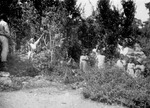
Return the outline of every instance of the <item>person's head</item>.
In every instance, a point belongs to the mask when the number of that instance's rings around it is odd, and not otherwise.
[[[82,53],[83,55],[87,55],[87,51],[85,50],[83,50]]]
[[[134,49],[138,51],[140,51],[142,49],[140,45],[140,43],[135,43],[134,45]]]
[[[120,54],[120,59],[123,60],[124,59],[124,55],[122,54]]]
[[[105,48],[103,48],[99,50],[99,52],[101,55],[105,55]]]
[[[32,38],[28,41],[31,43],[34,43],[34,38]]]
[[[123,47],[126,47],[126,41],[123,41],[122,44]]]
[[[129,63],[134,63],[134,58],[129,58]]]
[[[7,17],[6,19],[6,15],[2,14],[0,14],[0,20],[5,20],[6,21]]]

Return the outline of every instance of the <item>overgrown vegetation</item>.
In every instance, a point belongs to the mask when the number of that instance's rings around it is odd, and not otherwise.
[[[130,108],[139,108],[137,107],[143,108],[147,108],[150,106],[149,99],[150,99],[149,90],[150,85],[149,84],[149,77],[145,78],[142,77],[142,78],[135,79],[133,78],[124,71],[116,67],[107,67],[106,69],[89,72],[87,76],[86,75],[86,80],[87,86],[86,86],[84,91],[83,92],[85,98],[90,98],[90,99],[95,101],[102,102],[109,104],[113,104],[116,103],[121,105],[126,106]]]
[[[94,48],[97,43],[100,43],[99,49],[106,47],[105,54],[108,61],[114,60],[117,56],[116,51],[116,45],[121,41],[126,41],[130,47],[131,46],[138,41],[141,43],[143,50],[148,57],[150,53],[149,48],[150,32],[150,20],[146,21],[145,24],[141,22],[141,20],[135,18],[136,6],[133,0],[121,0],[122,7],[122,11],[111,5],[110,0],[99,0],[97,4],[97,10],[94,11],[92,15],[85,19],[81,17],[82,11],[81,7],[76,5],[76,0],[17,0],[0,0],[0,13],[4,14],[10,26],[15,47],[16,51],[12,52],[13,53],[8,59],[9,69],[8,71],[13,75],[18,77],[25,76],[29,76],[33,77],[42,74],[49,76],[50,80],[53,81],[57,80],[67,84],[78,82],[82,82],[84,78],[86,84],[83,93],[85,97],[100,102],[105,102],[110,104],[115,103],[124,105],[128,107],[135,108],[139,107],[141,108],[145,108],[150,106],[149,87],[149,77],[143,78],[134,79],[122,70],[115,67],[110,66],[103,70],[99,70],[94,67],[89,73],[83,74],[78,68],[78,64],[81,53],[83,49],[90,51]],[[35,55],[32,61],[27,60],[27,41],[31,38],[38,39],[44,32],[44,35],[38,47],[37,53]],[[54,40],[55,34],[61,34],[60,39],[64,38],[64,43],[61,45],[52,45],[52,40]],[[70,57],[71,57],[77,62],[73,64],[66,64]],[[147,3],[146,7],[149,9],[149,5]],[[52,63],[52,53],[54,60]],[[64,61],[64,63],[60,63],[60,61]]]

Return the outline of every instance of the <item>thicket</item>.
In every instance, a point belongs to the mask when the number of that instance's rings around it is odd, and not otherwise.
[[[150,85],[149,83],[150,77],[145,78],[143,77],[135,79],[133,78],[129,75],[123,70],[116,67],[107,67],[106,69],[100,70],[95,69],[87,74],[85,78],[86,80],[86,86],[83,92],[85,98],[89,98],[94,101],[107,103],[108,104],[114,104],[114,103],[131,108],[149,108],[150,104],[150,100],[149,89]]]
[[[86,86],[83,92],[85,98],[89,98],[92,100],[109,104],[113,104],[115,103],[132,108],[149,108],[150,105],[149,100],[150,100],[149,89],[150,85],[149,84],[149,75],[144,76],[137,78],[133,78],[125,72],[125,71],[113,66],[112,66],[107,65],[105,69],[100,70],[96,69],[92,69],[92,71],[90,71],[84,76],[86,80]],[[142,46],[143,50],[147,56],[149,56],[149,29],[148,31],[149,25],[148,21],[146,25],[143,25],[140,20],[134,18],[135,12],[135,3],[131,0],[127,0],[129,1],[122,0],[123,11],[121,12],[115,7],[111,6],[110,1],[111,0],[99,0],[98,5],[98,15],[96,16],[98,23],[102,30],[101,33],[101,41],[104,41],[106,48],[105,56],[106,54],[107,58],[110,58],[115,57],[115,48],[118,42],[122,41],[126,41],[128,44],[128,46],[132,46],[135,42],[140,42]],[[149,61],[149,57],[147,59],[147,61]]]

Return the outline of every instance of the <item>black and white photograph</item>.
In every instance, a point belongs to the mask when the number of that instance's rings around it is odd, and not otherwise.
[[[150,108],[150,0],[0,0],[0,108]]]

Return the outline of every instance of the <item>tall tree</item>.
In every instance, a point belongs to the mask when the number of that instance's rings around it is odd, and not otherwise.
[[[104,42],[100,42],[103,43],[105,43],[106,51],[106,55],[110,56],[114,54],[115,52],[114,47],[116,47],[118,39],[121,20],[120,17],[119,10],[113,6],[114,7],[111,7],[110,2],[110,0],[99,0],[98,5],[98,10],[97,8],[98,14],[97,19],[100,26],[101,26],[102,32],[101,36],[102,36]]]
[[[133,26],[135,11],[135,2],[134,4],[133,0],[122,0],[121,3],[123,7],[123,12],[120,12],[116,7],[111,5],[110,0],[99,0],[97,6],[98,4],[97,12],[98,10],[97,20],[101,29],[102,30],[100,36],[101,34],[102,39],[103,39],[101,43],[105,43],[106,51],[106,55],[108,55],[110,57],[115,54],[116,51],[115,48],[118,42],[118,40],[126,40],[124,39],[130,40],[129,38],[133,39],[134,41],[134,35],[133,37],[134,31]],[[130,43],[128,40],[127,43]]]
[[[133,31],[133,23],[134,25],[133,21],[134,23],[135,11],[135,4],[133,0],[127,0],[129,1],[123,0],[121,1],[123,2],[121,2],[123,7],[123,11],[124,10],[122,14],[123,15],[122,18],[122,27],[121,25],[122,29],[121,33],[122,32],[121,34],[123,38],[132,38],[130,39],[134,40]]]

